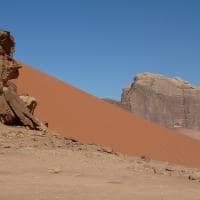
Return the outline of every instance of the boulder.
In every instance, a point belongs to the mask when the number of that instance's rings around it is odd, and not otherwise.
[[[26,105],[15,92],[9,89],[8,89],[4,91],[4,93],[5,99],[8,104],[13,111],[16,117],[16,119],[15,123],[19,125],[27,126],[32,129],[39,129],[39,128],[41,124],[29,111],[29,110]]]
[[[20,98],[25,104],[31,114],[34,114],[34,111],[37,106],[37,102],[35,98],[27,95],[28,96],[22,95],[20,95]]]

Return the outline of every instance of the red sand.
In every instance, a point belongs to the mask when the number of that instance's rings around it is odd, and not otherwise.
[[[21,74],[17,83],[19,90],[29,94],[37,98],[39,105],[36,114],[41,120],[48,121],[51,129],[55,130],[61,133],[61,135],[72,137],[87,143],[95,143],[112,147],[117,151],[131,155],[145,155],[149,156],[153,159],[160,160],[164,160],[180,164],[183,164],[191,166],[200,166],[200,156],[198,155],[200,151],[200,142],[191,139],[183,135],[176,134],[172,131],[149,122],[101,100],[52,77],[48,75],[28,67],[24,67],[21,71]]]

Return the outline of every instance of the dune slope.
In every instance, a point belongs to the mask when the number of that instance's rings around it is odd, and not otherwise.
[[[200,166],[200,158],[197,153],[200,152],[200,142],[191,139],[183,135],[176,134],[172,131],[149,122],[141,118],[135,116],[115,106],[101,100],[52,77],[35,69],[26,66],[21,70],[21,74],[19,78],[16,82],[20,92],[27,92],[38,99],[39,105],[36,114],[41,120],[48,121],[51,129],[55,130],[65,136],[70,136],[78,139],[83,142],[90,143],[96,143],[101,145],[110,146],[117,151],[131,155],[146,155],[158,160],[164,160],[176,163],[193,166]]]

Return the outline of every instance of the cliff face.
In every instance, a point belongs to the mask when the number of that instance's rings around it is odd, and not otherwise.
[[[0,30],[0,123],[8,125],[18,125],[28,127],[32,129],[45,130],[46,128],[38,119],[33,116],[33,113],[37,103],[35,99],[29,96],[22,96],[17,93],[17,87],[11,80],[18,78],[19,74],[19,70],[22,66],[13,58],[13,54],[15,51],[15,41],[10,32],[6,31]]]
[[[148,120],[150,120],[165,126],[169,128],[180,127],[184,127],[184,128],[200,130],[200,88],[195,87],[190,84],[189,83],[178,78],[167,78],[163,76],[155,74],[146,73],[144,74],[140,74],[135,77],[134,81],[130,87],[123,90],[121,104],[137,115],[141,116]]]

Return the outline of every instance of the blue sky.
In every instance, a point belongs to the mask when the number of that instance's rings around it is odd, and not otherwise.
[[[132,81],[135,74],[142,72],[151,72],[160,73],[169,76],[179,76],[191,82],[196,85],[200,85],[200,1],[196,0],[42,0],[26,0],[6,1],[0,0],[1,9],[0,16],[0,28],[10,30],[16,38],[17,44],[15,58],[33,66],[58,78],[74,85],[99,97],[107,97],[120,99],[121,89],[126,86]]]

